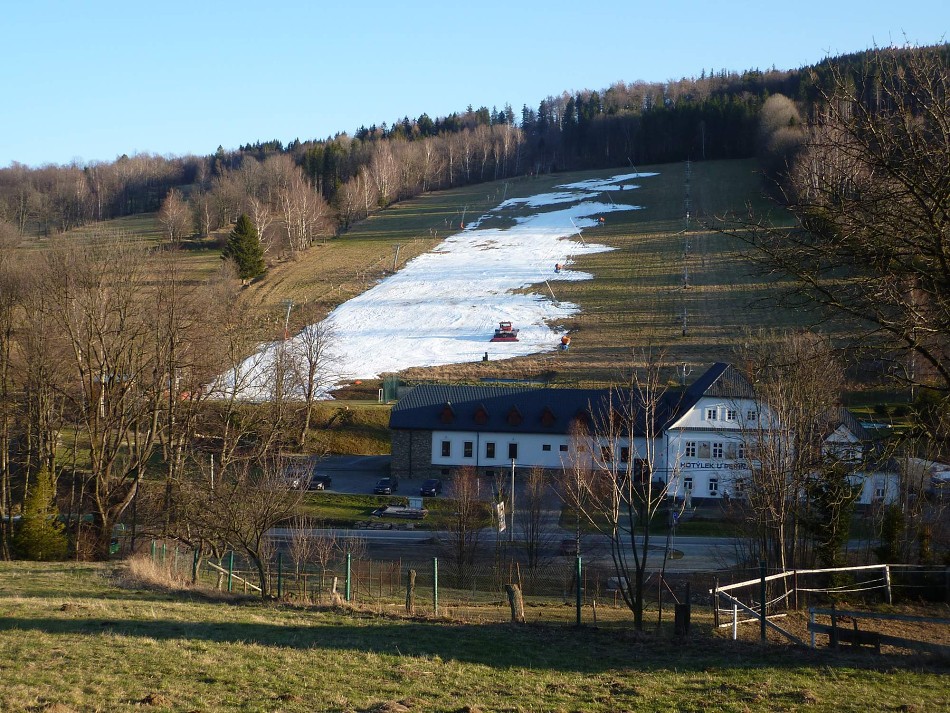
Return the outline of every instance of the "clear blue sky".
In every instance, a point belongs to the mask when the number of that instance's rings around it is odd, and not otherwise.
[[[542,99],[566,90],[601,89],[616,81],[660,81],[698,75],[704,69],[797,68],[827,56],[895,43],[933,44],[950,39],[950,5],[944,0],[913,2],[799,0],[793,3],[608,0],[604,2],[487,0],[469,3],[388,0],[330,4],[321,1],[169,0],[159,3],[106,0],[22,0],[8,3],[0,16],[0,71],[3,101],[0,105],[0,167],[16,161],[30,165],[113,159],[124,153],[204,154],[258,140],[318,138],[425,112],[434,117],[473,107],[512,105],[518,116],[523,103],[535,108]]]

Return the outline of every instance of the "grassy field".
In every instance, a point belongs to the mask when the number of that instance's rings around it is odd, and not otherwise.
[[[701,611],[694,609],[692,637],[683,643],[665,631],[633,635],[627,614],[604,611],[598,626],[570,627],[571,607],[529,612],[530,625],[483,624],[459,610],[444,618],[405,618],[392,611],[285,606],[197,593],[184,595],[149,587],[125,573],[124,566],[0,563],[0,709],[11,712],[146,711],[532,711],[917,711],[947,711],[946,667],[923,658],[801,651],[776,643],[733,642],[712,632]]]

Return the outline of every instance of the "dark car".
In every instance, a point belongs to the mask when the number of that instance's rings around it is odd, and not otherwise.
[[[438,495],[442,492],[442,481],[439,479],[428,479],[420,486],[420,495],[426,497],[434,497]]]
[[[398,479],[386,477],[379,480],[376,484],[373,490],[374,494],[390,495],[398,490]]]
[[[309,483],[309,489],[314,490],[324,490],[330,488],[332,484],[332,480],[331,476],[326,475],[314,474]]]

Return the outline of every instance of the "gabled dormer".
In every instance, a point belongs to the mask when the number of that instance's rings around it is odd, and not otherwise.
[[[473,414],[473,420],[476,424],[480,425],[484,425],[488,422],[489,418],[489,414],[487,410],[483,404],[478,404],[478,405]]]
[[[446,424],[452,423],[455,419],[455,415],[454,411],[450,402],[445,402],[440,413],[439,419],[441,423]]]
[[[542,426],[549,428],[553,426],[557,420],[556,416],[549,406],[545,406],[541,414],[540,419]]]

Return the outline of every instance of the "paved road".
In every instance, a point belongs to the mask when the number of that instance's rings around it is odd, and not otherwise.
[[[358,539],[365,541],[374,556],[397,553],[401,557],[409,559],[434,557],[439,549],[439,543],[449,540],[449,533],[427,530],[377,530],[331,529],[311,532],[332,534],[337,540]],[[729,538],[710,538],[692,537],[676,539],[673,544],[673,557],[666,562],[667,570],[681,572],[719,570],[734,564],[733,541]],[[606,561],[610,559],[609,547],[605,538],[599,535],[583,535],[581,539],[581,554],[585,561]],[[649,570],[660,570],[665,541],[659,538],[651,544],[648,562]],[[564,531],[546,537],[545,549],[550,557],[557,557],[563,540],[574,540]],[[481,531],[479,541],[488,551],[497,539],[507,539],[509,534],[486,528]],[[285,542],[292,536],[289,528],[276,528],[270,532],[277,540]],[[571,561],[568,555],[564,561]]]
[[[327,492],[370,494],[378,478],[389,476],[391,458],[387,456],[331,456],[315,461],[314,472],[331,476],[332,485]],[[358,538],[367,542],[374,556],[388,555],[428,557],[437,553],[439,542],[448,539],[447,533],[428,530],[360,530],[339,529],[330,531],[337,539]],[[667,561],[667,570],[686,572],[716,570],[731,566],[736,561],[732,538],[676,537],[672,544],[673,558]],[[545,547],[550,557],[558,556],[563,541],[573,541],[574,534],[559,527],[558,523],[563,502],[554,489],[550,488],[544,502],[543,529],[547,533]],[[610,553],[606,539],[599,535],[583,535],[580,552],[586,561],[610,560]],[[651,541],[649,559],[650,569],[659,569],[662,564],[662,555],[666,544],[664,537],[654,537]],[[506,539],[511,535],[486,528],[480,534],[480,541],[487,548],[499,538]],[[422,479],[402,480],[397,495],[415,495]],[[525,502],[523,478],[516,478],[515,507]],[[275,529],[272,535],[285,542],[291,534],[288,529]],[[483,496],[486,500],[492,497],[493,483],[486,483]],[[516,523],[515,532],[520,530]]]

